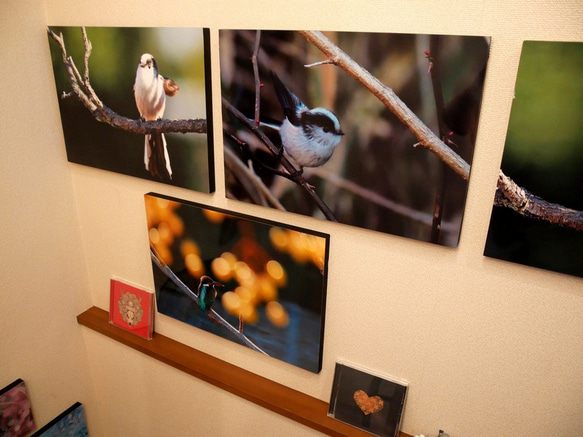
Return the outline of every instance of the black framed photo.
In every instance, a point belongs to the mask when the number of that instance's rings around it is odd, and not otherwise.
[[[148,193],[145,199],[157,308],[160,313],[250,348],[258,352],[284,361],[315,373],[321,370],[325,313],[329,235],[156,194]]]
[[[221,29],[219,33],[226,194],[232,199],[450,247],[457,247],[464,213],[468,183],[475,144],[490,43],[489,36],[469,36],[351,32]]]
[[[377,374],[347,363],[337,362],[336,365],[328,415],[336,419],[378,436],[387,437],[398,437],[400,426],[407,393],[408,383]]]
[[[501,166],[504,177],[504,187],[498,182],[484,252],[485,256],[583,278],[583,135],[579,128],[583,114],[583,82],[580,78],[583,67],[583,42],[523,41],[514,95]]]
[[[68,160],[75,163],[208,193],[215,190],[212,124],[209,28],[81,27],[49,26],[48,32],[59,107]],[[158,130],[146,134],[143,130],[146,123],[158,123]],[[67,63],[63,62],[64,51],[69,58]],[[76,68],[69,67],[73,62]]]

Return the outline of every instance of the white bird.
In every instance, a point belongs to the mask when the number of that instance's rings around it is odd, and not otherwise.
[[[165,111],[166,95],[173,96],[177,93],[179,88],[174,81],[159,74],[156,61],[151,54],[145,53],[141,57],[137,68],[134,89],[135,101],[142,120],[157,120],[162,118]],[[172,171],[164,133],[152,133],[145,136],[144,160],[145,168],[154,176],[164,179],[172,179]]]
[[[344,134],[340,127],[339,121],[335,114],[324,108],[318,107],[310,109],[295,95],[287,88],[275,73],[271,72],[272,79],[277,97],[283,109],[285,116],[279,131],[284,151],[301,167],[320,167],[329,160]]]

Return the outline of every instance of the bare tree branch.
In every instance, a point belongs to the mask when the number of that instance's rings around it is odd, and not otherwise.
[[[199,303],[199,296],[194,292],[176,276],[172,269],[163,262],[157,254],[155,250],[151,247],[150,255],[152,260],[163,273],[182,291],[198,305]],[[239,339],[242,343],[250,348],[266,355],[269,355],[256,345],[247,337],[242,333],[242,329],[238,329],[233,326],[223,318],[214,310],[211,308],[208,315],[213,320],[225,328]]]
[[[82,31],[85,46],[84,63],[84,73],[82,77],[71,56],[67,55],[65,43],[62,34],[57,35],[48,27],[47,34],[59,45],[63,61],[73,93],[90,112],[97,121],[109,124],[110,126],[138,134],[163,133],[173,132],[178,133],[199,133],[203,134],[207,132],[207,122],[203,119],[193,119],[171,120],[165,119],[150,121],[135,120],[120,115],[103,104],[91,86],[89,76],[89,58],[92,50],[92,46],[83,26]],[[72,93],[64,93],[62,98],[70,97]]]
[[[495,198],[495,205],[509,208],[526,217],[542,220],[564,227],[574,229],[579,231],[583,231],[583,211],[578,211],[556,204],[548,202],[530,193],[526,190],[518,185],[500,170]]]
[[[259,126],[260,120],[260,95],[261,83],[259,75],[259,69],[257,61],[258,57],[258,53],[260,48],[261,30],[256,30],[256,36],[254,46],[253,54],[251,59],[252,61],[254,75],[255,85],[255,104],[254,121],[257,126]]]

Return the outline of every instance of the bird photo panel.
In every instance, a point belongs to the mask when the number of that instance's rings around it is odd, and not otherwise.
[[[321,371],[326,294],[329,236],[324,234],[167,197],[151,193],[145,196],[150,252],[153,268],[157,309],[160,313],[250,348],[261,354],[270,356],[315,373]]]
[[[484,252],[486,256],[583,278],[583,135],[580,128],[583,111],[583,82],[580,75],[583,70],[583,42],[525,41],[523,44],[501,168]]]
[[[226,194],[229,198],[451,247],[458,244],[479,117],[490,39],[482,36],[465,36],[299,31],[219,30],[219,36]]]
[[[18,379],[0,390],[0,436],[21,437],[29,435],[31,431],[36,429],[36,425],[33,417],[29,395],[25,382],[21,379]]]
[[[209,38],[208,29],[184,28],[56,27],[52,25],[47,29],[68,161],[76,163],[209,193],[214,191],[214,168],[212,148],[212,125]]]
[[[88,437],[88,431],[84,408],[82,404],[77,402],[60,414],[32,435],[31,437],[61,437],[65,436],[76,437]]]

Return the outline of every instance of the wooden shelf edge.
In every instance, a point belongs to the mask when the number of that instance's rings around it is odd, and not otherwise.
[[[77,316],[78,323],[162,362],[247,400],[323,433],[333,436],[370,436],[370,434],[327,416],[328,403],[253,373],[183,344],[155,332],[152,340],[147,340],[109,324],[108,312],[94,306]],[[412,437],[401,432],[400,437]]]

